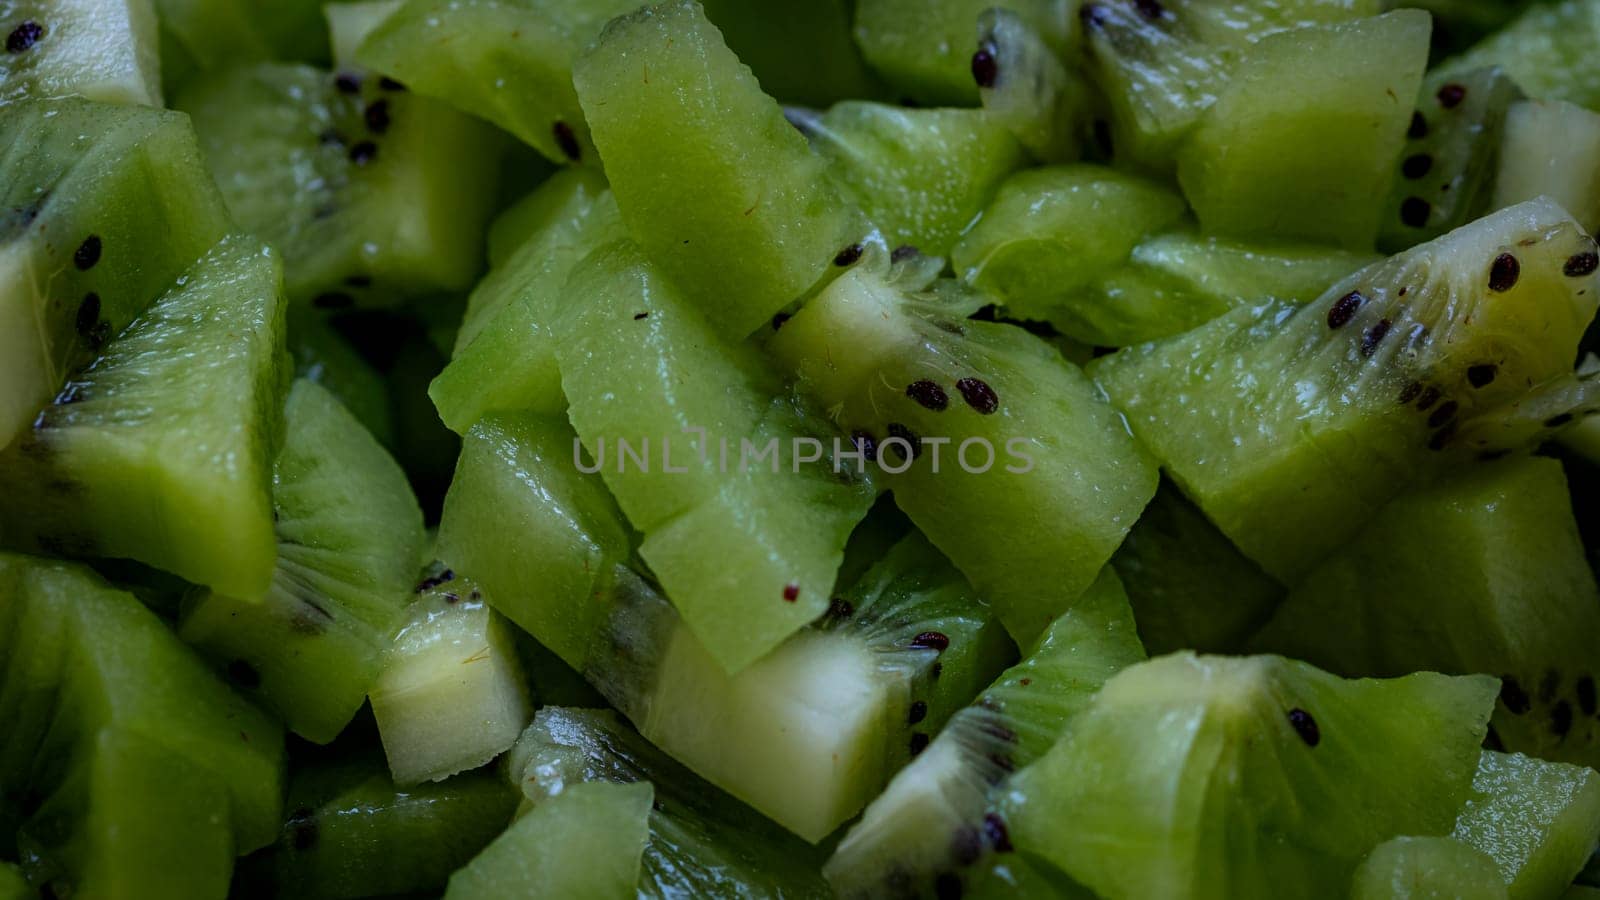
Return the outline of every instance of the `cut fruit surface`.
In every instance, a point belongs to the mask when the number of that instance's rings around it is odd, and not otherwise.
[[[259,64],[200,79],[178,96],[174,104],[192,115],[210,169],[240,227],[252,231],[283,253],[289,299],[333,309],[469,287],[481,264],[483,228],[490,214],[502,144],[492,128],[436,102],[386,86],[382,79],[351,74],[335,75],[304,65]]]
[[[279,714],[295,732],[315,742],[331,741],[358,711],[381,671],[385,654],[403,620],[423,542],[422,516],[401,469],[353,416],[322,388],[304,380],[295,383],[286,407],[287,435],[273,474],[273,520],[277,542],[277,563],[266,591],[244,594],[208,592],[185,605],[180,634],[218,662],[236,683]]]
[[[1494,860],[1513,900],[1556,897],[1584,867],[1600,836],[1600,775],[1590,768],[1546,761],[1522,755],[1484,751],[1473,784],[1474,793],[1460,813],[1454,831],[1455,838],[1476,847]]]
[[[1504,138],[1499,152],[1499,169],[1493,185],[1492,208],[1501,208],[1544,196],[1560,204],[1588,229],[1600,228],[1600,114],[1563,101],[1524,101],[1514,104],[1507,113]]]
[[[1049,44],[1048,36],[1028,22],[1023,16],[1002,7],[985,10],[978,20],[978,48],[974,55],[978,73],[983,75],[980,92],[983,107],[993,119],[1006,126],[1037,161],[1052,163],[1066,162],[1077,158],[1092,98],[1079,72],[1068,67]]]
[[[1418,673],[1401,679],[1346,681],[1282,657],[1199,657],[1184,652],[1130,667],[1112,677],[1063,739],[1036,764],[1012,779],[1003,812],[1012,845],[1049,861],[1102,896],[1247,897],[1324,896],[1332,885],[1347,884],[1358,863],[1378,844],[1398,835],[1446,835],[1468,796],[1496,686],[1495,679]],[[1375,741],[1388,751],[1379,759],[1364,751]]]
[[[692,0],[673,0],[614,20],[574,67],[574,83],[623,217],[634,239],[684,288],[719,334],[736,339],[747,336],[823,276],[834,257],[863,231],[826,179],[824,163],[809,152],[804,141]]]
[[[11,0],[0,6],[0,31],[7,33],[6,54],[0,58],[0,99],[7,101],[79,96],[101,102],[162,106],[162,96],[159,72],[157,20],[151,0]]]
[[[1505,884],[1500,880],[1493,860],[1474,847],[1450,837],[1417,837],[1401,836],[1378,845],[1355,872],[1350,900],[1487,900],[1504,900],[1507,896]]]
[[[1564,0],[1560,2],[1528,4],[1520,16],[1473,47],[1441,65],[1440,74],[1454,74],[1492,66],[1500,66],[1534,99],[1563,100],[1593,109],[1600,101],[1600,63],[1589,50],[1600,37],[1600,6],[1592,0]]]
[[[1277,302],[1239,310],[1182,336],[1129,349],[1097,363],[1096,378],[1129,417],[1129,425],[1193,502],[1248,555],[1281,581],[1294,582],[1414,479],[1436,467],[1453,438],[1457,422],[1514,401],[1534,385],[1570,375],[1578,339],[1594,312],[1598,286],[1592,273],[1568,262],[1593,259],[1594,243],[1560,207],[1543,200],[1513,207],[1353,274],[1304,307]]]
[[[120,107],[77,100],[22,102],[0,110],[0,130],[6,149],[0,163],[5,175],[0,207],[6,211],[0,233],[0,270],[5,274],[0,308],[0,448],[11,443],[58,390],[70,373],[92,360],[110,337],[120,332],[227,232],[229,225],[222,199],[207,177],[193,129],[182,115],[137,107]]]
[[[253,238],[235,235],[223,240],[108,345],[92,366],[75,375],[0,463],[0,482],[8,502],[0,514],[0,538],[6,543],[77,556],[128,557],[175,573],[192,582],[246,595],[258,593],[269,582],[276,553],[272,536],[271,463],[282,436],[282,407],[288,372],[279,257]]]

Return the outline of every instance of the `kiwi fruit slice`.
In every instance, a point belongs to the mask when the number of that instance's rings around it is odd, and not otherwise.
[[[1421,837],[1403,836],[1390,839],[1374,848],[1356,871],[1350,893],[1351,900],[1420,900],[1424,898],[1451,897],[1461,900],[1506,900],[1507,892],[1492,859],[1474,847],[1450,837]]]
[[[227,689],[138,601],[78,566],[14,555],[0,555],[0,712],[8,723],[0,741],[0,852],[19,860],[33,896],[160,896],[201,899],[225,894],[234,855],[269,843],[282,806],[283,746],[280,726]]]
[[[956,713],[927,749],[897,774],[838,845],[823,871],[837,895],[848,898],[970,895],[1008,863],[1010,846],[1002,823],[991,811],[1013,772],[1025,768],[1049,748],[1107,678],[1125,666],[1144,659],[1126,596],[1115,572],[1108,568],[1065,614],[1054,621],[1031,652],[991,684],[973,704]]]
[[[24,0],[7,4],[0,19],[0,31],[6,35],[4,56],[0,58],[0,97],[7,101],[78,96],[100,102],[161,106],[157,19],[150,0]]]
[[[1091,101],[1088,87],[1077,71],[1069,70],[1041,32],[1016,12],[1003,8],[990,8],[978,19],[978,44],[971,63],[974,80],[978,83],[982,105],[992,118],[1004,124],[1037,161],[1049,163],[1067,162],[1078,157]]]
[[[558,801],[575,787],[596,784],[652,785],[654,794],[647,819],[648,829],[638,870],[637,892],[647,896],[711,896],[735,889],[741,897],[827,897],[829,892],[819,875],[820,852],[782,830],[665,756],[611,711],[545,707],[507,757],[506,771],[533,806],[529,816],[539,816],[541,807]]]
[[[1093,371],[1138,436],[1187,496],[1245,553],[1278,579],[1292,584],[1341,544],[1389,499],[1442,463],[1462,422],[1502,407],[1543,382],[1570,377],[1579,339],[1596,308],[1595,243],[1563,210],[1546,200],[1514,206],[1352,274],[1306,306],[1275,302],[1242,308],[1180,337],[1128,349],[1097,361]]]
[[[502,143],[491,127],[440,104],[406,92],[397,82],[359,73],[329,73],[305,65],[268,63],[240,67],[198,80],[176,96],[174,106],[191,114],[210,170],[239,226],[255,233],[283,253],[287,291],[291,301],[335,310],[469,287],[480,268],[483,227],[491,213]]]
[[[1492,677],[1420,673],[1393,680],[1343,680],[1306,664],[1277,657],[1204,657],[1185,652],[1130,666],[1110,678],[1058,744],[1011,782],[999,811],[1014,849],[1054,865],[1102,896],[1313,897],[1340,891],[1372,848],[1396,835],[1447,835],[1469,794],[1497,684]],[[1379,758],[1369,752],[1375,742],[1387,751]]]
[[[1547,761],[1523,755],[1483,751],[1473,783],[1473,794],[1459,814],[1453,835],[1492,857],[1513,900],[1555,897],[1583,870],[1600,836],[1600,775],[1588,767]]]
[[[649,839],[654,789],[650,783],[597,781],[572,784],[535,805],[463,868],[451,875],[445,900],[491,900],[508,897],[556,896],[626,897],[636,895],[644,852]]]
[[[0,297],[0,333],[5,334],[0,369],[0,449],[13,442],[74,371],[93,360],[94,356],[225,234],[229,226],[222,198],[208,179],[193,130],[182,114],[74,100],[24,101],[0,109],[0,128],[7,150],[0,164],[7,174],[0,197],[0,259],[7,287]]]
[[[1499,156],[1499,169],[1494,181],[1492,207],[1501,208],[1542,196],[1552,198],[1590,230],[1600,226],[1600,176],[1596,176],[1596,163],[1600,161],[1600,114],[1564,101],[1520,101],[1511,106],[1505,117],[1504,137]]]
[[[288,374],[279,256],[252,237],[233,235],[219,243],[109,344],[89,367],[75,374],[0,462],[0,484],[9,500],[0,516],[0,542],[59,555],[129,557],[203,585],[250,596],[269,583],[276,553],[272,536],[271,461],[281,441],[283,400]]]
[[[826,177],[826,164],[807,150],[804,140],[786,121],[777,102],[768,96],[693,0],[673,0],[615,19],[574,65],[573,82],[623,219],[634,239],[694,300],[712,327],[727,338],[744,339],[824,276],[835,257],[864,231]]]
[[[985,595],[1020,646],[1026,646],[1094,580],[1156,489],[1156,469],[1088,380],[1048,344],[1017,327],[966,319],[968,295],[942,282],[919,294],[904,293],[864,263],[840,276],[785,323],[767,346],[774,357],[796,373],[799,388],[851,435],[859,454],[891,489],[897,504]],[[1020,521],[1050,521],[1051,527],[1032,530],[1025,538],[1005,530],[974,529],[971,523],[1022,509]]]
[[[296,381],[286,405],[287,435],[273,472],[273,523],[278,551],[269,587],[246,595],[212,590],[190,599],[182,614],[179,634],[213,658],[239,687],[279,714],[293,731],[314,742],[332,741],[359,710],[382,669],[384,657],[403,621],[423,543],[422,515],[398,465],[347,410],[322,387],[306,380]]]
[[[1552,3],[1529,3],[1516,18],[1464,52],[1443,62],[1438,69],[1440,75],[1451,76],[1492,66],[1501,66],[1530,97],[1542,100],[1561,100],[1592,108],[1600,101],[1600,64],[1589,50],[1600,37],[1600,11],[1590,0],[1564,0]]]

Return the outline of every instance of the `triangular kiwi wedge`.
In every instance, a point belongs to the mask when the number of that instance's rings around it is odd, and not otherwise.
[[[118,336],[89,367],[74,375],[28,430],[0,459],[0,543],[62,555],[132,558],[202,585],[246,596],[266,590],[276,555],[271,504],[271,464],[283,436],[282,412],[288,372],[279,256],[254,238],[235,234],[220,242]]]
[[[102,102],[161,106],[162,94],[159,73],[157,18],[151,0],[24,0],[8,3],[0,16],[0,33],[5,35],[5,53],[0,56],[0,99],[9,100],[79,96]]]

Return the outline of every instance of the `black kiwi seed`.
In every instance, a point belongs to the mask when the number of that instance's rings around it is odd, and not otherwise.
[[[75,327],[78,334],[86,339],[92,336],[96,327],[99,323],[102,309],[102,302],[97,293],[90,292],[85,295],[81,301],[75,317]]]
[[[1592,676],[1586,674],[1578,678],[1575,684],[1575,691],[1580,710],[1586,715],[1594,715],[1597,710],[1597,699],[1596,682]]]
[[[1464,85],[1456,83],[1451,83],[1443,86],[1438,90],[1436,96],[1441,106],[1447,109],[1452,109],[1458,106],[1466,96],[1467,91]]]
[[[379,78],[379,85],[381,89],[393,92],[403,92],[407,91],[406,86],[400,82],[387,76],[384,76]]]
[[[1014,848],[1009,839],[1008,829],[1003,819],[996,813],[985,813],[983,829],[989,843],[996,852],[1012,852]]]
[[[936,900],[959,900],[963,895],[963,887],[960,877],[954,873],[944,872],[936,876],[934,884],[934,891]]]
[[[1452,420],[1433,434],[1428,443],[1429,450],[1440,451],[1444,449],[1455,435],[1458,425],[1456,421]]]
[[[861,453],[866,461],[873,462],[877,461],[877,442],[870,433],[858,430],[852,433],[851,440],[857,451]]]
[[[314,306],[321,309],[328,309],[332,310],[347,309],[354,305],[354,299],[351,295],[341,292],[324,292],[316,296],[312,301]]]
[[[226,672],[228,680],[236,686],[246,690],[252,690],[260,686],[260,674],[249,662],[242,660],[234,660],[227,665]]]
[[[649,315],[649,311],[644,311],[634,314],[632,318],[635,321],[640,321],[646,319]]]
[[[1487,363],[1470,366],[1467,370],[1467,380],[1475,388],[1482,388],[1492,384],[1497,375],[1498,369],[1496,364]]]
[[[1420,382],[1414,381],[1404,387],[1398,397],[1397,402],[1402,405],[1408,404],[1417,398],[1423,391],[1424,387]]]
[[[911,429],[900,423],[890,423],[886,429],[890,438],[898,438],[906,443],[911,448],[910,455],[912,459],[919,458],[922,451],[920,439]],[[906,459],[905,450],[896,443],[890,446],[902,462]]]
[[[368,128],[372,133],[381,135],[386,132],[391,122],[387,100],[379,99],[367,105],[364,111],[364,119]]]
[[[1564,738],[1570,731],[1572,725],[1573,713],[1571,705],[1567,700],[1561,700],[1551,709],[1551,730],[1556,736]]]
[[[771,322],[771,327],[774,332],[780,330],[783,326],[792,316],[787,313],[780,312],[773,315]]]
[[[1412,139],[1420,139],[1424,137],[1428,134],[1428,126],[1425,118],[1420,111],[1414,111],[1408,130],[1408,137]]]
[[[447,568],[442,570],[436,575],[425,578],[416,586],[415,593],[419,594],[432,589],[455,579],[455,573],[450,569]]]
[[[911,640],[910,647],[917,649],[932,649],[942,652],[948,648],[950,641],[946,634],[936,631],[926,631],[918,634]]]
[[[1358,291],[1352,291],[1337,299],[1328,310],[1327,317],[1327,323],[1330,329],[1337,329],[1346,325],[1365,302],[1364,296]]]
[[[854,611],[853,605],[849,602],[841,598],[835,597],[830,600],[830,604],[827,612],[827,616],[832,619],[839,620],[847,619],[853,615]]]
[[[1316,747],[1320,741],[1320,731],[1312,715],[1300,708],[1293,708],[1287,714],[1288,720],[1298,735],[1307,746]]]
[[[1544,426],[1548,428],[1558,428],[1568,424],[1573,420],[1572,414],[1564,412],[1551,417],[1544,421]]]
[[[318,842],[319,828],[314,811],[305,807],[299,807],[293,811],[286,824],[288,844],[295,850],[309,850]]]
[[[930,739],[928,734],[921,732],[914,732],[911,736],[909,742],[909,752],[913,757],[918,755],[928,746]]]
[[[998,63],[995,55],[996,49],[992,43],[984,42],[972,56],[970,64],[971,73],[977,85],[981,88],[991,88],[996,84],[998,73]]]
[[[1422,228],[1426,226],[1432,210],[1431,205],[1424,199],[1417,197],[1407,197],[1402,203],[1400,209],[1400,219],[1406,226],[1414,228]]]
[[[790,583],[785,586],[782,592],[782,597],[785,602],[796,602],[800,593],[800,587],[796,584]]]
[[[1429,428],[1437,428],[1453,420],[1460,406],[1454,401],[1447,401],[1435,409],[1427,420]]]
[[[1501,253],[1494,260],[1491,266],[1487,283],[1490,290],[1497,292],[1505,292],[1514,287],[1520,277],[1520,264],[1516,257],[1509,253]]]
[[[921,255],[919,249],[912,245],[902,245],[895,248],[891,253],[891,262],[898,263]]]
[[[1363,334],[1360,346],[1361,356],[1370,357],[1378,345],[1387,334],[1392,326],[1392,322],[1386,318],[1373,325]]]
[[[359,92],[362,80],[360,76],[354,73],[342,72],[335,76],[334,82],[337,90],[343,93],[352,94]]]
[[[559,148],[568,159],[575,162],[579,161],[581,157],[581,148],[570,125],[563,121],[557,120],[552,127],[552,134]]]
[[[864,249],[860,243],[854,243],[840,250],[833,260],[834,265],[840,267],[848,267],[861,259]]]
[[[988,383],[980,379],[974,378],[963,378],[957,381],[956,386],[967,405],[982,415],[989,415],[994,413],[998,410],[999,402],[996,393]]]
[[[923,378],[908,385],[905,391],[906,395],[920,405],[932,411],[943,411],[948,407],[949,401],[947,393],[938,383]]]
[[[74,264],[81,271],[86,271],[92,268],[97,264],[101,257],[103,247],[101,237],[91,234],[81,243],[74,253]]]
[[[1401,171],[1405,178],[1413,180],[1424,177],[1432,168],[1433,161],[1431,156],[1425,153],[1411,155],[1403,161]]]
[[[1428,386],[1417,400],[1416,407],[1419,411],[1425,411],[1431,408],[1440,398],[1441,394],[1438,388],[1432,386]]]
[[[1563,274],[1569,277],[1580,277],[1593,273],[1600,265],[1600,255],[1593,251],[1589,251],[1576,254],[1568,258],[1563,267]]]
[[[924,720],[927,714],[927,704],[923,701],[918,700],[912,703],[909,708],[908,713],[908,724],[916,724]]]
[[[6,44],[7,51],[14,54],[23,52],[31,48],[44,34],[43,27],[32,21],[24,21],[13,29],[8,36]]]
[[[378,150],[377,145],[371,141],[360,141],[349,150],[349,159],[358,166],[364,166],[376,160]]]

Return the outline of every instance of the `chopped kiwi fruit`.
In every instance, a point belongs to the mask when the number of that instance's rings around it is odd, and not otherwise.
[[[440,529],[439,557],[472,574],[490,603],[584,675],[651,740],[686,765],[808,840],[819,840],[859,810],[934,732],[1011,658],[1014,649],[970,585],[919,536],[906,537],[854,585],[825,603],[828,614],[734,676],[729,676],[632,561],[633,536],[599,478],[577,471],[572,432],[558,419],[490,417],[469,431]]]
[[[629,241],[600,248],[578,265],[566,283],[565,296],[581,298],[556,326],[556,353],[573,423],[593,463],[644,540],[639,551],[708,652],[730,673],[745,667],[826,610],[845,540],[876,496],[867,477],[828,454],[845,439],[777,393],[778,381],[744,346],[724,342],[691,300]]]
[[[218,897],[225,894],[234,855],[269,843],[281,810],[283,747],[280,726],[231,692],[138,601],[75,565],[0,553],[0,713],[8,723],[0,741],[0,851],[19,859],[32,896]]]
[[[328,37],[323,24],[323,4],[317,0],[277,0],[269,5],[256,0],[153,0],[160,26],[163,79],[169,86],[180,81],[205,80],[198,70],[216,71],[247,62],[276,59],[326,64],[329,52]],[[178,61],[177,71],[169,71],[174,56]]]
[[[1351,900],[1423,900],[1448,897],[1457,900],[1504,900],[1508,896],[1505,884],[1499,880],[1495,862],[1478,849],[1451,837],[1433,836],[1424,837],[1402,836],[1386,841],[1373,849],[1355,872],[1350,893]]]
[[[1170,483],[1164,483],[1112,559],[1131,601],[1141,641],[1151,654],[1159,655],[1183,649],[1222,654],[1243,652],[1250,638],[1266,623],[1285,595],[1285,589],[1249,560]]]
[[[1513,141],[1514,130],[1507,111],[1521,98],[1521,92],[1501,68],[1492,67],[1455,74],[1436,73],[1425,79],[1407,131],[1406,143],[1394,165],[1394,175],[1379,234],[1379,245],[1392,253],[1436,237],[1476,219],[1488,209],[1497,209],[1537,197],[1537,192],[1509,202],[1489,202],[1498,188],[1496,171],[1503,156],[1503,141]]]
[[[1469,469],[1463,475],[1396,498],[1304,578],[1255,641],[1259,645],[1348,675],[1389,676],[1422,669],[1454,673],[1486,672],[1505,679],[1492,726],[1503,747],[1592,766],[1600,762],[1600,721],[1597,717],[1593,648],[1600,642],[1600,596],[1572,515],[1566,479],[1559,461],[1538,457],[1509,459]]]
[[[623,219],[635,241],[680,284],[719,333],[734,339],[746,337],[825,275],[835,259],[863,230],[828,180],[825,163],[809,152],[803,139],[692,0],[673,0],[614,20],[574,66],[573,80]]]
[[[730,48],[749,66],[765,91],[784,103],[824,106],[847,98],[876,97],[884,88],[866,65],[852,35],[853,0],[771,0],[756,5],[743,0],[704,0],[705,15],[718,27]]]
[[[308,900],[352,900],[356,898],[435,893],[443,889],[452,873],[467,864],[509,825],[517,807],[517,794],[497,771],[486,769],[467,772],[440,782],[400,788],[391,779],[380,753],[342,751],[329,758],[301,764],[291,778],[275,843],[241,862],[235,875],[233,897]]]
[[[385,380],[329,322],[326,316],[312,310],[296,309],[289,314],[289,348],[295,364],[295,376],[318,384],[329,392],[384,446],[393,446],[396,441],[390,398]]]
[[[1594,243],[1564,211],[1545,200],[1512,207],[1350,275],[1306,306],[1275,302],[1240,309],[1192,332],[1100,359],[1094,371],[1098,381],[1127,416],[1134,433],[1184,492],[1242,551],[1280,580],[1292,583],[1354,533],[1369,516],[1413,481],[1441,465],[1458,421],[1505,405],[1535,385],[1570,374],[1579,338],[1596,308],[1595,278],[1582,264],[1595,259]]]
[[[221,197],[208,179],[193,130],[183,115],[145,108],[106,105],[80,100],[22,102],[0,109],[0,132],[7,148],[3,164],[7,175],[0,207],[0,265],[7,287],[0,297],[0,332],[5,335],[0,367],[0,449],[13,442],[74,371],[93,360],[100,350],[222,237],[230,226]]]
[[[380,675],[370,691],[370,701],[394,779],[399,785],[436,781],[489,762],[514,743],[529,719],[528,697],[511,627],[487,604],[479,590],[467,579],[436,565],[420,582],[421,593],[407,610],[408,619],[395,638]]]
[[[1581,872],[1600,838],[1600,775],[1587,767],[1547,761],[1525,755],[1483,751],[1473,783],[1473,792],[1458,816],[1453,837],[1480,849],[1494,860],[1512,900],[1554,897]]]
[[[1094,580],[1155,490],[1157,477],[1151,461],[1129,436],[1122,421],[1079,370],[1040,339],[1012,326],[966,319],[950,290],[908,296],[867,268],[858,266],[836,280],[781,327],[768,349],[797,375],[799,387],[851,434],[857,453],[871,461],[903,510],[989,600],[1019,646],[1027,645]],[[973,522],[993,521],[1025,508],[1024,520],[1051,523],[1023,535],[1009,529],[973,528]]]
[[[1273,656],[1211,657],[1180,653],[1128,667],[1110,678],[1057,745],[1010,781],[1001,812],[1012,847],[1050,863],[1102,896],[1271,897],[1338,895],[1366,854],[1391,836],[1448,834],[1471,786],[1497,683],[1492,677],[1419,673],[1392,680],[1343,680],[1306,664]]]
[[[545,707],[507,757],[506,772],[533,806],[528,816],[539,816],[541,807],[559,802],[567,792],[584,786],[605,784],[650,785],[653,789],[637,885],[638,896],[828,897],[828,890],[818,873],[822,854],[781,829],[667,757],[611,711]]]
[[[1091,102],[1088,87],[1078,72],[1069,69],[1038,29],[1017,13],[1002,7],[986,10],[978,20],[978,43],[971,62],[973,77],[979,86],[982,105],[991,118],[1008,128],[1036,161],[1052,163],[1077,159]]]
[[[1091,164],[1026,169],[1006,179],[973,228],[966,231],[951,253],[953,268],[967,281],[1004,306],[1008,314],[1023,319],[1060,321],[1064,333],[1086,340],[1097,341],[1104,331],[1090,324],[1102,315],[1095,309],[1079,309],[1087,288],[1099,278],[1123,266],[1136,246],[1147,237],[1176,225],[1184,218],[1187,206],[1179,193],[1157,181]]]
[[[1499,168],[1493,186],[1492,207],[1498,209],[1542,196],[1549,197],[1571,213],[1586,229],[1600,228],[1600,114],[1565,101],[1523,101],[1512,105],[1506,116],[1504,139],[1500,147]]]
[[[860,207],[882,232],[891,247],[910,246],[935,257],[947,253],[961,233],[986,206],[1004,178],[1027,162],[1024,148],[1001,120],[980,109],[911,109],[865,101],[850,101],[838,104],[822,115],[796,117],[794,121],[818,155],[829,163],[829,173],[843,195]]]
[[[422,515],[399,467],[359,422],[322,387],[305,380],[296,382],[287,402],[287,435],[274,469],[272,499],[278,558],[267,589],[245,594],[214,591],[198,595],[185,605],[179,633],[218,663],[237,687],[279,714],[294,732],[317,743],[334,739],[358,711],[384,666],[384,656],[403,620],[423,542]]]
[[[1590,0],[1561,0],[1556,3],[1530,3],[1516,19],[1461,54],[1445,61],[1439,68],[1440,75],[1452,75],[1492,66],[1502,67],[1529,96],[1541,100],[1562,100],[1592,108],[1600,103],[1600,63],[1591,50],[1600,38],[1600,6]]]
[[[1268,36],[1242,54],[1216,100],[1177,154],[1178,179],[1202,227],[1208,232],[1246,238],[1322,242],[1363,252],[1373,246],[1384,214],[1392,164],[1405,141],[1413,111],[1394,99],[1416,97],[1426,63],[1430,20],[1424,11],[1403,10],[1348,23],[1311,27]]]
[[[924,105],[973,106],[979,103],[980,69],[972,64],[972,55],[977,48],[979,18],[991,8],[1001,8],[1021,18],[1037,31],[1054,52],[1063,52],[1074,44],[1078,30],[1073,3],[1037,0],[856,0],[854,27],[856,41],[870,65],[896,90]]]
[[[0,460],[0,490],[9,500],[0,514],[0,543],[62,555],[126,557],[175,573],[196,584],[248,595],[261,591],[271,579],[275,554],[271,502],[271,462],[282,439],[282,402],[288,378],[279,256],[253,238],[235,235],[221,241],[106,346],[91,366],[76,373]]]
[[[191,114],[210,168],[239,227],[253,231],[283,253],[287,291],[292,302],[334,310],[468,287],[479,271],[483,228],[490,214],[502,142],[491,128],[438,102],[411,94],[383,78],[351,73],[334,74],[303,65],[269,63],[245,66],[199,79],[175,98],[175,106]]]
[[[596,781],[571,784],[536,804],[470,862],[451,876],[444,900],[498,900],[509,897],[636,897],[644,852],[649,841],[654,789],[649,781],[627,782]]]
[[[1079,7],[1088,71],[1107,102],[1109,143],[1117,160],[1170,171],[1176,149],[1234,79],[1232,67],[1252,45],[1273,34],[1311,26],[1342,23],[1379,12],[1378,0],[1294,0],[1270,4],[1255,0],[1172,0],[1129,2],[1118,0],[1089,0]],[[1300,61],[1292,79],[1278,87],[1286,98],[1308,85],[1304,59]],[[1317,65],[1338,66],[1339,60],[1320,60]]]
[[[841,897],[948,896],[965,883],[967,895],[1010,848],[1003,827],[991,812],[1013,771],[1024,769],[1048,749],[1099,687],[1118,670],[1145,658],[1123,588],[1115,573],[1108,567],[1090,588],[1046,632],[1026,656],[992,683],[972,705],[958,712],[925,750],[898,774],[841,841],[823,871]]]
[[[445,102],[499,126],[555,162],[599,164],[572,81],[573,61],[611,19],[639,8],[638,0],[409,0],[375,27],[355,53],[358,63],[399,81],[420,94]]]
[[[565,308],[576,301],[563,290],[573,269],[593,250],[626,237],[615,202],[599,176],[586,169],[571,169],[554,175],[544,186],[501,216],[491,234],[491,270],[471,294],[452,360],[429,387],[429,394],[447,427],[462,434],[487,412],[527,410],[559,414],[565,407],[557,356],[556,326]],[[525,234],[495,262],[495,240],[524,230]]]
[[[160,80],[157,20],[149,0],[13,0],[0,11],[0,31],[5,32],[5,54],[0,57],[0,101],[78,96],[105,103],[141,104],[158,107],[163,103]]]

